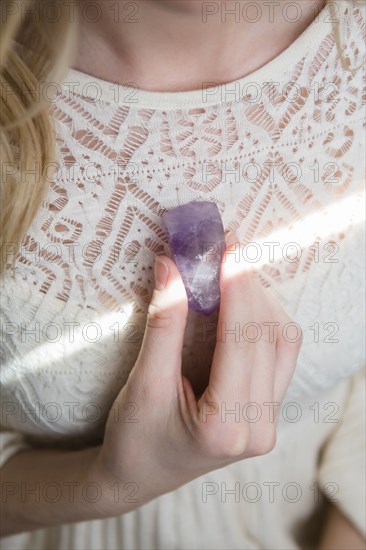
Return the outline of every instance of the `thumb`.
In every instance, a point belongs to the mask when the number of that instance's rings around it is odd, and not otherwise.
[[[174,262],[166,256],[157,256],[154,264],[155,285],[148,311],[145,331],[139,356],[136,365],[137,369],[146,371],[145,375],[156,382],[164,377],[181,376],[181,361],[184,335],[188,311],[188,302],[185,288],[179,272]]]

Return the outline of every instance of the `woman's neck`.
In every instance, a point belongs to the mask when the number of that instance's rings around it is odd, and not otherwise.
[[[303,0],[297,3],[275,2],[238,0],[234,1],[168,0],[99,0],[100,11],[91,13],[90,2],[79,2],[80,20],[79,38],[75,61],[73,67],[81,71],[105,80],[122,84],[133,83],[143,90],[169,92],[201,89],[208,83],[224,84],[246,76],[272,60],[290,45],[311,23],[325,4],[327,0]]]

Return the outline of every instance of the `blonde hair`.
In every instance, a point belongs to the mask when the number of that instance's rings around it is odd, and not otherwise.
[[[50,7],[55,9],[53,14],[40,8],[40,1],[28,0],[12,0],[1,3],[2,29],[0,45],[0,158],[1,162],[0,261],[0,272],[4,271],[6,263],[6,256],[14,258],[14,254],[22,240],[48,190],[50,177],[50,168],[55,160],[55,139],[51,118],[48,111],[49,99],[41,92],[47,83],[60,81],[70,62],[74,48],[75,34],[69,11],[64,10],[63,2],[57,1]]]
[[[71,60],[75,38],[75,26],[61,0],[54,0],[55,15],[51,21],[49,13],[41,9],[39,0],[8,0],[1,3],[3,27],[0,45],[0,79],[1,86],[0,109],[1,196],[0,229],[0,274],[5,268],[7,256],[13,257],[48,190],[50,176],[48,167],[55,163],[55,139],[47,99],[42,96],[42,86],[50,82],[60,82]],[[333,22],[333,31],[344,69],[353,71],[343,53],[343,47],[340,41],[338,25]]]

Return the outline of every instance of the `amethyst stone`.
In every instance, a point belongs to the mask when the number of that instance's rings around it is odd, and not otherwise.
[[[212,202],[200,201],[194,201],[163,213],[163,221],[167,230],[173,258],[180,272],[187,294],[189,308],[195,311],[208,316],[219,307],[220,299],[220,272],[222,257],[226,247],[223,224],[216,204]]]

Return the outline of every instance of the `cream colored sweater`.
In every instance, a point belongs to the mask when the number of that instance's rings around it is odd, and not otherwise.
[[[337,3],[340,39],[350,66],[348,70],[341,64],[333,33],[334,12],[328,6],[289,48],[258,70],[236,82],[199,91],[176,93],[153,93],[107,82],[70,69],[53,103],[59,166],[47,195],[17,254],[16,269],[1,278],[2,354],[1,379],[2,417],[2,464],[25,446],[73,447],[101,442],[104,423],[112,402],[124,384],[138,354],[153,283],[153,262],[156,254],[170,254],[161,216],[166,209],[194,200],[216,201],[226,229],[233,229],[247,246],[247,260],[258,270],[261,280],[302,329],[304,340],[295,375],[284,401],[275,450],[265,456],[244,461],[211,473],[124,516],[40,530],[3,539],[1,548],[24,549],[216,549],[288,549],[304,547],[312,530],[305,526],[320,504],[319,491],[328,493],[361,531],[365,531],[364,484],[364,329],[363,325],[364,243],[363,233],[365,162],[364,151],[364,70],[365,10],[351,1]],[[214,343],[206,332],[208,320],[190,313],[184,345],[184,370],[189,377],[209,367]]]

